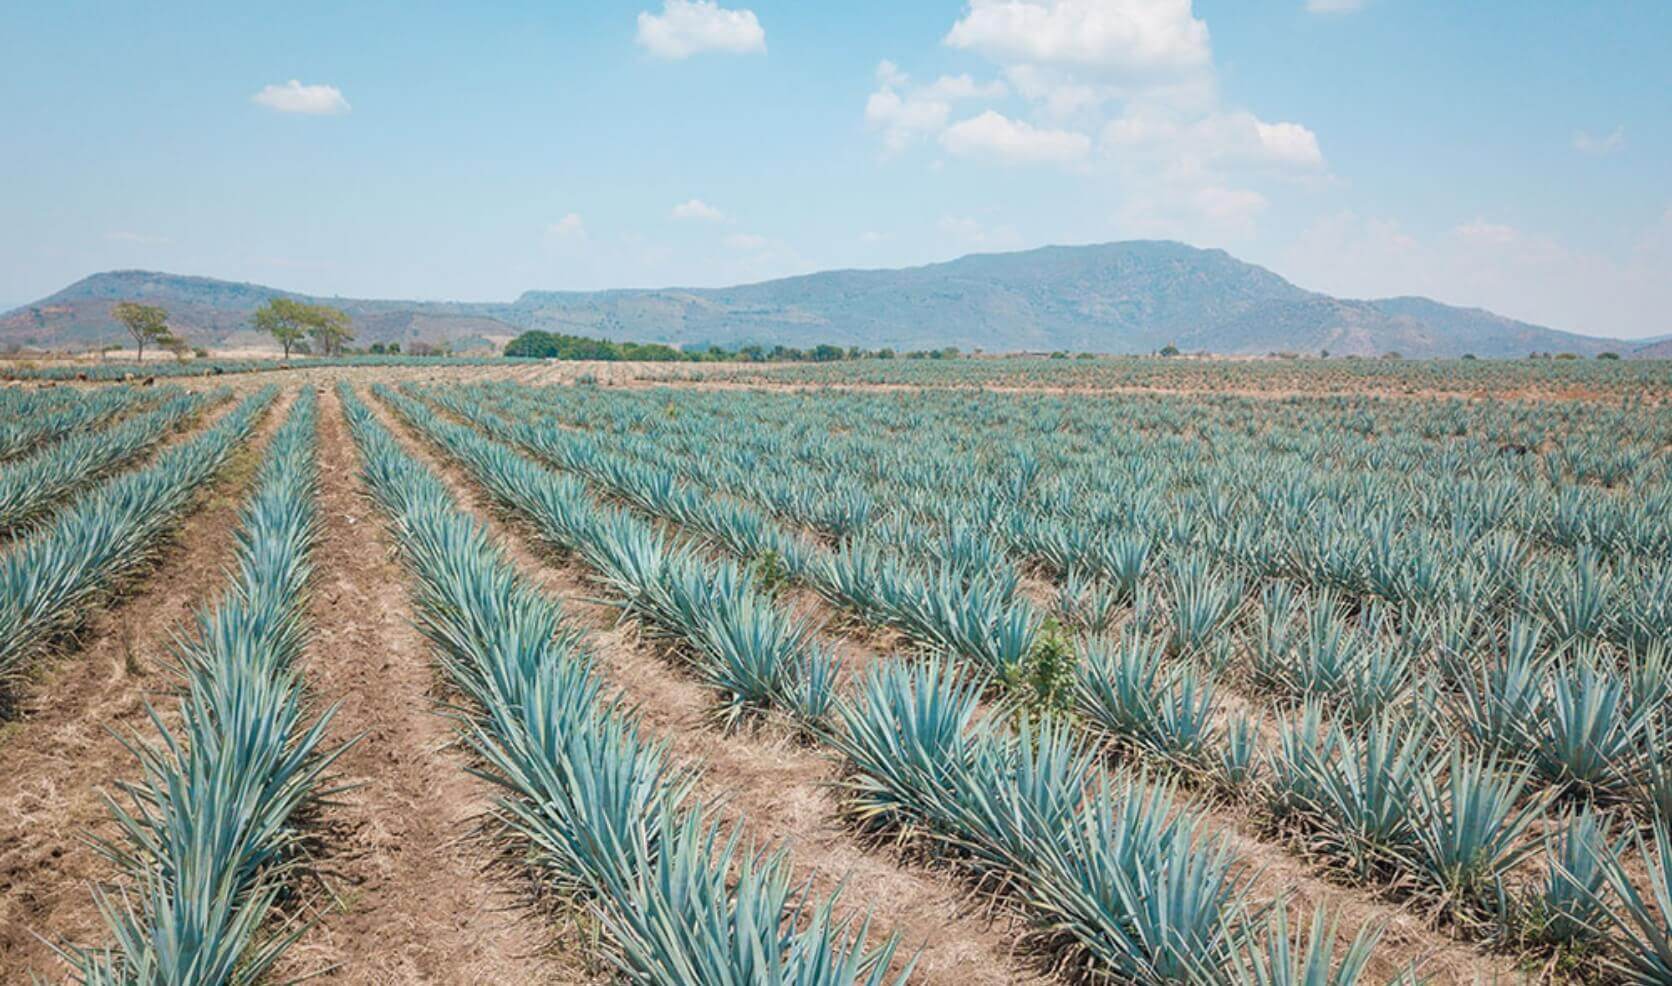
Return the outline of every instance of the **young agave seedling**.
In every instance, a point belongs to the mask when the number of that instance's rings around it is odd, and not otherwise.
[[[1565,812],[1554,830],[1546,834],[1542,840],[1546,863],[1546,876],[1520,908],[1521,936],[1546,948],[1559,949],[1571,955],[1581,954],[1602,943],[1606,933],[1607,909],[1603,895],[1607,885],[1607,861],[1625,846],[1610,844],[1607,834],[1607,817],[1588,804]]]
[[[1440,906],[1456,920],[1474,920],[1503,914],[1507,909],[1503,877],[1537,848],[1537,843],[1522,837],[1543,814],[1555,792],[1525,797],[1531,771],[1510,772],[1502,768],[1496,758],[1476,759],[1454,751],[1442,777],[1424,776],[1417,788],[1421,817],[1414,831],[1420,851],[1420,879],[1439,896]]]
[[[1314,912],[1304,939],[1290,930],[1286,907],[1275,907],[1262,930],[1262,934],[1234,953],[1232,964],[1226,974],[1217,969],[1203,970],[1198,977],[1201,982],[1223,983],[1227,986],[1357,986],[1365,977],[1372,954],[1383,933],[1381,926],[1366,925],[1347,944],[1339,963],[1335,958],[1340,940],[1338,917],[1332,917],[1321,904]]]

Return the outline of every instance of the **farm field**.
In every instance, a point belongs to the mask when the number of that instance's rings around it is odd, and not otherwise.
[[[0,391],[0,980],[118,982],[1002,984],[1006,983],[1672,983],[1672,364],[1652,361],[1246,361],[1045,358],[690,365],[415,359],[206,363],[190,374],[38,372]]]

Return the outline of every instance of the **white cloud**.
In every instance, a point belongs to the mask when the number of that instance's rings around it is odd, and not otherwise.
[[[1100,73],[1128,77],[1147,77],[1187,72],[1206,66],[1210,59],[1207,25],[1193,15],[1189,0],[973,0],[964,16],[954,24],[945,39],[949,46],[977,52],[1002,62],[1067,65],[1094,69]]]
[[[723,238],[722,243],[732,249],[742,251],[752,251],[761,250],[767,247],[770,241],[765,237],[757,234],[741,233],[732,233]]]
[[[1269,166],[1307,171],[1323,167],[1323,157],[1315,134],[1303,125],[1289,122],[1267,123],[1245,111],[1216,112],[1205,115],[1177,113],[1166,106],[1136,106],[1124,115],[1109,122],[1102,135],[1113,154],[1148,154],[1170,163],[1175,170],[1186,168],[1204,172],[1212,166],[1231,164]]]
[[[869,245],[874,245],[886,242],[892,239],[892,234],[876,231],[866,231],[860,234],[859,239],[862,243]]]
[[[1366,0],[1307,0],[1306,8],[1310,13],[1325,14],[1333,14],[1357,12],[1363,8]]]
[[[1572,138],[1573,148],[1582,153],[1600,155],[1610,154],[1623,149],[1625,142],[1624,128],[1617,126],[1607,134],[1595,135],[1585,131],[1577,131]]]
[[[308,115],[337,115],[349,113],[351,108],[339,89],[331,85],[319,84],[305,85],[293,79],[282,85],[274,84],[267,85],[251,97],[253,102],[279,112]]]
[[[891,153],[902,150],[918,137],[938,133],[946,127],[954,103],[967,100],[999,98],[1007,94],[1008,88],[1000,79],[980,84],[967,74],[954,76],[944,75],[925,86],[911,86],[910,77],[890,61],[885,60],[879,63],[875,73],[879,88],[868,97],[865,112],[866,123],[883,133],[885,149]]]
[[[1253,122],[1263,156],[1274,162],[1309,167],[1322,166],[1323,158],[1316,136],[1311,130],[1299,124],[1290,122],[1265,123],[1248,114],[1247,119]]]
[[[1410,232],[1393,220],[1344,212],[1319,219],[1273,260],[1302,286],[1351,297],[1422,294],[1450,304],[1484,307],[1515,318],[1577,332],[1632,338],[1672,332],[1672,280],[1664,275],[1672,266],[1672,208],[1668,208],[1615,257],[1570,246],[1556,238],[1498,221],[1477,218],[1425,236]]]
[[[699,199],[693,198],[673,207],[670,214],[673,219],[713,222],[724,222],[727,218],[726,214],[721,210]]]
[[[587,238],[587,232],[583,219],[578,213],[570,212],[557,221],[547,227],[547,234],[560,239],[571,240],[581,240]]]
[[[1090,155],[1091,141],[1086,135],[1070,131],[1037,128],[1023,121],[1013,120],[993,110],[987,110],[979,115],[951,125],[941,134],[941,143],[951,153],[964,156],[984,156],[1011,163],[1042,163],[1075,164],[1083,161]]]
[[[748,53],[765,51],[765,33],[753,11],[726,9],[711,0],[665,0],[661,15],[644,12],[638,13],[636,42],[658,58],[683,59],[700,52]]]
[[[1267,183],[1327,180],[1329,173],[1319,135],[1300,121],[1264,119],[1223,99],[1205,23],[1193,13],[1191,0],[970,0],[945,36],[945,45],[989,58],[1003,83],[978,84],[981,74],[942,77],[933,84],[913,86],[907,73],[892,62],[881,63],[865,113],[870,127],[881,132],[885,152],[894,153],[918,141],[934,140],[952,156],[1052,164],[1105,183],[1116,198],[1113,214],[1124,230],[1203,241],[1219,237],[1249,237],[1268,202]],[[977,104],[960,112],[955,99]]]

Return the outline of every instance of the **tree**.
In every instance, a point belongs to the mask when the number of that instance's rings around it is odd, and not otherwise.
[[[354,340],[350,317],[343,311],[327,306],[308,306],[307,328],[309,333],[318,343],[323,353],[328,356],[340,354],[345,343]]]
[[[1170,343],[1160,349],[1159,355],[1163,357],[1171,357],[1178,356],[1180,352],[1176,345]]]
[[[167,311],[161,307],[123,301],[112,307],[112,316],[123,324],[136,341],[138,350],[138,358],[142,361],[146,341],[162,342],[170,336],[167,324]]]
[[[308,304],[287,298],[272,298],[256,310],[252,318],[252,325],[257,331],[269,334],[282,346],[285,359],[289,359],[292,351],[307,331]]]

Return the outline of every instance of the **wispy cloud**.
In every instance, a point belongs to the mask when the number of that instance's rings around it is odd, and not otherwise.
[[[1309,12],[1319,14],[1332,14],[1351,13],[1361,10],[1365,5],[1365,0],[1307,0],[1306,8]]]
[[[1071,131],[1035,127],[1024,121],[1013,120],[993,110],[988,110],[979,115],[952,125],[941,134],[941,143],[951,153],[963,156],[983,156],[1010,163],[1047,163],[1070,164],[1084,161],[1091,152],[1091,140],[1086,135]]]
[[[547,228],[548,235],[565,240],[578,240],[586,238],[587,232],[583,219],[578,213],[570,212],[557,221],[550,224]]]
[[[269,84],[251,97],[253,102],[275,111],[290,114],[313,115],[338,115],[350,113],[351,107],[339,89],[334,86],[323,84],[303,84],[293,79],[283,84]]]
[[[673,207],[670,214],[673,219],[713,222],[724,222],[727,218],[726,214],[721,210],[697,198],[693,198]]]
[[[725,236],[722,243],[735,250],[746,251],[760,250],[767,247],[770,241],[765,237],[757,234],[743,233],[736,233]]]
[[[1584,154],[1602,155],[1611,154],[1623,149],[1625,142],[1624,127],[1618,126],[1606,134],[1597,135],[1584,131],[1578,131],[1573,136],[1572,142],[1574,149]]]

